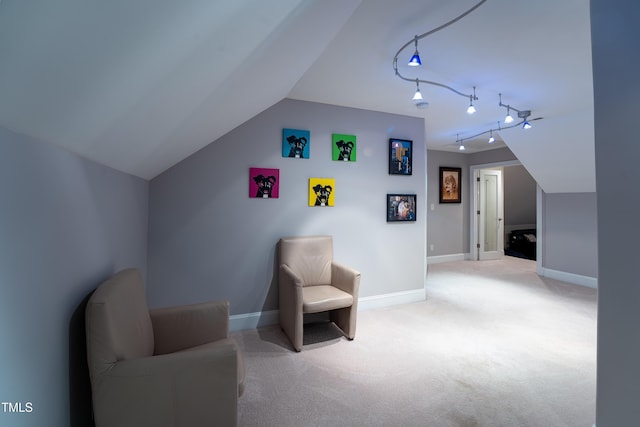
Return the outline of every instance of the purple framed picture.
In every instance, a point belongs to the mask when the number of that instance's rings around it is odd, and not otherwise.
[[[261,168],[250,168],[249,191],[249,198],[279,198],[279,169]]]

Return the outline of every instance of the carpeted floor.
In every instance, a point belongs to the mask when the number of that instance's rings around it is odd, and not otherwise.
[[[305,347],[301,353],[294,352],[278,326],[233,333],[244,353],[247,372],[245,393],[239,400],[239,426],[432,426],[436,427],[509,426],[590,426],[595,422],[596,290],[539,277],[535,273],[535,261],[506,257],[500,261],[464,261],[429,265],[427,284],[427,301],[358,313],[358,332],[354,341],[347,341],[330,323],[314,323],[305,327]]]

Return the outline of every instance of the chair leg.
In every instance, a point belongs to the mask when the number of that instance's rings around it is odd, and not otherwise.
[[[353,340],[355,336],[355,317],[356,313],[353,307],[348,307],[340,309],[330,311],[330,320],[336,324],[343,332],[349,340]]]
[[[291,343],[294,350],[298,352],[302,350],[303,332],[302,330],[303,326],[303,314],[293,309],[280,308],[280,326],[283,331]]]

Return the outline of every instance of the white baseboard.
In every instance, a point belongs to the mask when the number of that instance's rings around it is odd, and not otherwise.
[[[414,290],[368,297],[359,298],[358,303],[358,311],[368,310],[378,308],[382,308],[396,305],[422,301],[426,299],[426,293],[425,289],[418,289]],[[229,328],[230,332],[251,329],[266,326],[279,324],[279,310],[273,310],[271,311],[259,312],[236,315],[231,315],[229,319]]]
[[[597,278],[589,277],[550,269],[546,268],[541,268],[538,273],[542,276],[574,284],[591,288],[596,289],[598,288]]]
[[[251,329],[255,329],[259,327],[277,324],[279,323],[279,314],[278,310],[273,310],[271,311],[259,312],[236,315],[231,315],[229,318],[229,331],[235,331]]]
[[[358,310],[361,311],[386,307],[422,301],[426,299],[426,293],[425,288],[382,295],[360,298],[358,301]]]
[[[447,262],[457,261],[461,261],[467,259],[465,254],[461,253],[462,254],[452,254],[448,255],[436,256],[427,257],[427,264],[433,264]]]

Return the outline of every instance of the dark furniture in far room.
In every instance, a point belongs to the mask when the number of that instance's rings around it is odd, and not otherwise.
[[[505,255],[528,259],[532,260],[536,260],[536,229],[524,229],[520,230],[512,230],[509,235],[508,246],[505,250]]]

